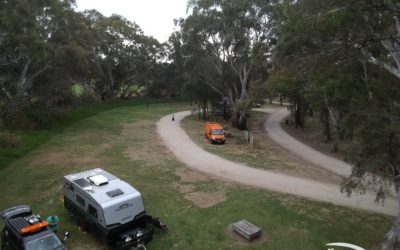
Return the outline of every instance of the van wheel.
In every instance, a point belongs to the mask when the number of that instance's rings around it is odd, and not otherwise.
[[[80,220],[77,220],[77,225],[80,231],[83,232],[87,232],[88,230],[87,226],[83,224]]]
[[[146,250],[146,248],[144,244],[140,244],[137,246],[132,248],[132,250]]]

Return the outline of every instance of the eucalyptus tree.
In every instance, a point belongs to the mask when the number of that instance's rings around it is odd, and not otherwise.
[[[348,157],[354,164],[352,174],[342,183],[342,191],[350,195],[356,189],[364,189],[372,184],[377,191],[377,200],[383,200],[390,192],[393,183],[399,199],[400,183],[400,160],[398,152],[400,152],[400,110],[399,79],[396,74],[398,37],[398,3],[394,1],[347,1],[337,0],[327,1],[304,0],[300,1],[284,1],[278,46],[275,52],[278,63],[276,73],[291,68],[293,60],[300,57],[306,66],[298,70],[291,70],[285,77],[300,77],[304,84],[298,91],[318,112],[329,119],[326,119],[336,141],[343,136],[352,141],[353,146]],[[397,217],[392,228],[385,237],[381,247],[385,249],[397,249],[400,245],[400,217]]]
[[[130,60],[125,57],[129,46],[135,46],[137,37],[141,31],[139,27],[120,16],[116,15],[109,17],[102,16],[100,13],[88,12],[94,21],[93,28],[96,35],[96,39],[97,41],[95,45],[96,61],[101,69],[99,79],[96,79],[96,85],[103,99],[115,97],[118,87],[119,81],[123,81],[126,79],[121,79],[127,74],[124,74],[123,70],[129,70],[123,67],[128,65]]]
[[[52,0],[48,1],[30,0],[19,0],[11,1],[5,0],[0,2],[0,68],[3,73],[1,77],[1,96],[2,116],[6,120],[22,106],[30,103],[32,97],[30,93],[38,77],[51,70],[56,66],[56,56],[61,47],[68,42],[69,37],[61,33],[60,27],[67,27],[68,21],[66,17],[69,12],[71,14],[73,1],[64,1]]]
[[[273,1],[256,1],[250,0],[242,1],[236,0],[232,1],[222,0],[207,1],[203,0],[188,1],[193,13],[186,20],[182,20],[181,24],[183,36],[184,45],[193,46],[197,46],[204,51],[206,56],[218,75],[219,79],[214,78],[210,79],[209,74],[205,73],[203,77],[204,81],[213,91],[217,92],[220,96],[228,101],[232,111],[233,125],[243,129],[246,127],[246,112],[249,108],[250,104],[250,100],[248,92],[248,86],[251,75],[251,70],[254,65],[252,53],[259,43],[268,44],[272,35],[273,37],[270,19]],[[228,81],[227,76],[232,74],[236,76],[236,80],[232,81]],[[260,53],[268,53],[269,47],[265,46],[266,51],[257,51]]]

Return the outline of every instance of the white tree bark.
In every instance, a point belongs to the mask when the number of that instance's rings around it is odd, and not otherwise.
[[[363,55],[364,53],[367,57],[369,62],[382,67],[392,74],[396,76],[398,78],[400,78],[400,24],[398,19],[396,17],[396,22],[397,34],[392,38],[384,39],[381,43],[386,50],[393,59],[395,63],[395,64],[390,63],[382,59],[377,58],[372,55],[371,53],[364,49],[362,49]]]
[[[36,71],[30,74],[29,73],[32,61],[31,59],[27,59],[27,60],[24,65],[23,69],[20,74],[20,76],[17,82],[15,82],[15,95],[11,96],[3,111],[3,115],[4,114],[7,116],[13,113],[21,102],[22,98],[23,99],[26,92],[27,91],[32,88],[33,83],[35,78],[37,77],[45,71],[50,67],[50,62],[46,63],[43,67]]]
[[[331,122],[331,127],[333,131],[334,143],[334,151],[340,150],[339,149],[339,139],[338,120],[335,113],[333,109],[329,104],[328,99],[326,94],[324,94],[324,100],[326,107],[328,111]]]

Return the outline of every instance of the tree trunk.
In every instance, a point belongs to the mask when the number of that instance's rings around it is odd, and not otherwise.
[[[238,123],[237,125],[238,129],[242,130],[246,130],[247,128],[247,119],[246,114],[245,112],[241,112],[239,115]]]
[[[339,150],[339,132],[337,119],[334,111],[332,107],[329,106],[328,99],[326,95],[324,95],[324,99],[326,106],[327,111],[328,111],[331,123],[331,125],[333,133],[333,137],[334,141],[333,142],[333,146],[332,151],[334,152],[338,152]]]
[[[240,114],[235,110],[235,111],[232,111],[232,127],[236,127],[237,129],[239,122],[239,118]]]
[[[109,84],[106,88],[106,94],[108,98],[110,98],[114,97],[114,79],[112,73],[111,67],[107,67],[107,71],[109,78]]]
[[[203,120],[207,120],[207,101],[205,100],[203,100],[202,107],[203,112],[202,113],[202,118]]]
[[[199,109],[198,115],[198,119],[201,120],[201,116],[202,114],[201,109],[201,105],[202,104],[198,103],[198,111]]]
[[[45,64],[45,65],[35,72],[30,74],[29,73],[30,68],[32,61],[30,58],[25,63],[21,73],[19,79],[15,84],[15,93],[6,104],[4,109],[2,111],[2,115],[6,123],[15,112],[20,105],[24,99],[27,99],[27,94],[26,96],[27,91],[31,89],[33,85],[34,80],[42,73],[48,69],[50,64],[50,61]],[[29,99],[29,94],[28,97]]]
[[[382,243],[381,244],[381,250],[396,250],[400,249],[400,213],[399,213],[393,224],[392,228],[389,231],[385,236]],[[400,182],[399,178],[395,178],[394,184],[395,184],[396,191],[399,204],[400,204],[400,192],[399,194],[400,188]]]
[[[324,117],[322,120],[323,120],[324,125],[324,129],[325,141],[328,142],[332,140],[332,138],[330,122],[328,111],[325,109],[323,113]]]
[[[301,111],[300,104],[298,103],[296,103],[294,108],[295,110],[294,118],[295,120],[295,127],[296,129],[300,127],[301,127]]]
[[[312,117],[314,116],[314,112],[313,108],[309,108],[309,116]]]

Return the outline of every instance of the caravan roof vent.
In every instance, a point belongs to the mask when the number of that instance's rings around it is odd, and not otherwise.
[[[96,175],[95,175],[88,178],[90,181],[92,183],[97,186],[100,186],[108,184],[108,179],[104,176],[100,174]]]
[[[111,198],[113,198],[121,195],[124,194],[122,190],[120,189],[116,189],[108,192],[105,193]]]

